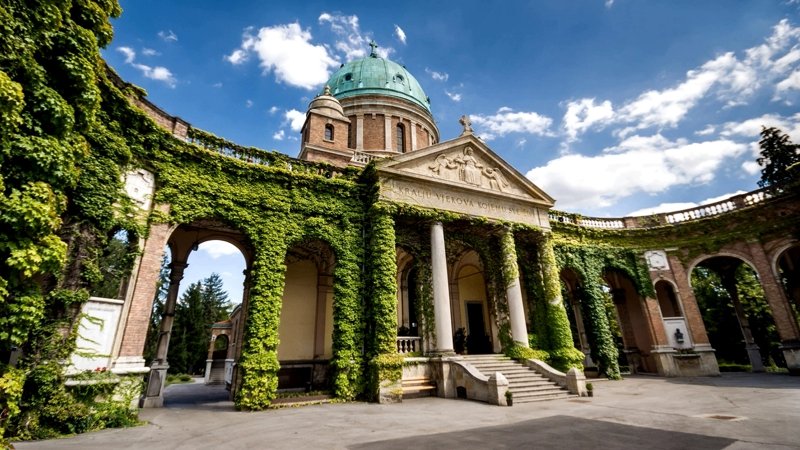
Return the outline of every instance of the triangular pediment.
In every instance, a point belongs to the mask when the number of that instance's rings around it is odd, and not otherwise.
[[[485,143],[470,134],[423,149],[383,160],[378,164],[378,171],[381,177],[395,178],[399,177],[409,180],[416,179],[425,184],[440,184],[451,190],[480,193],[482,195],[505,197],[534,204],[539,208],[550,209],[554,203],[553,199],[491,150]]]

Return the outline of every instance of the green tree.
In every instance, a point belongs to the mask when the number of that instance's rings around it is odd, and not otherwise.
[[[797,181],[799,172],[797,164],[800,163],[800,146],[792,143],[788,136],[775,127],[762,127],[760,144],[760,156],[756,161],[763,167],[761,179],[757,184],[761,187],[770,187],[784,185]]]
[[[221,277],[213,272],[209,277],[190,285],[176,306],[175,321],[172,328],[168,358],[171,372],[176,373],[199,373],[205,368],[210,338],[210,328],[213,323],[227,319],[232,306],[228,300],[228,294],[224,291]]]
[[[749,360],[745,351],[742,333],[730,295],[724,287],[719,275],[708,267],[698,266],[691,272],[692,285],[712,346],[716,349],[717,358],[722,362],[733,362],[748,365]],[[780,347],[780,342],[774,322],[762,288],[756,274],[748,264],[741,264],[735,269],[736,287],[742,308],[747,318],[755,343],[759,346],[764,364],[786,366]]]

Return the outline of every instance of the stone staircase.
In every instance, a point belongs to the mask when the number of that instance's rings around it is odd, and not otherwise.
[[[524,365],[501,354],[488,354],[486,355],[464,355],[463,360],[473,366],[485,376],[491,376],[496,372],[502,373],[507,379],[509,383],[509,390],[513,393],[513,403],[523,403],[572,397],[567,390]]]
[[[434,396],[436,395],[436,385],[428,377],[421,377],[417,378],[408,378],[402,380],[402,399],[410,399]]]

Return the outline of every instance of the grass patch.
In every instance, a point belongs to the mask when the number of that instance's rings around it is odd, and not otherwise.
[[[184,384],[193,382],[193,377],[188,374],[167,374],[166,385],[175,384]]]

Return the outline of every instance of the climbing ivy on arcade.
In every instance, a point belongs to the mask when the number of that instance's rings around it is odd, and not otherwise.
[[[593,359],[597,362],[600,372],[613,379],[620,378],[617,349],[612,336],[605,308],[601,282],[604,272],[610,269],[618,270],[624,273],[633,281],[639,295],[653,297],[655,293],[644,264],[639,253],[634,250],[597,245],[576,245],[572,242],[557,241],[554,246],[557,267],[562,270],[566,268],[573,270],[580,276],[581,284],[578,291],[583,312],[587,322],[591,324],[587,332],[589,336]]]

